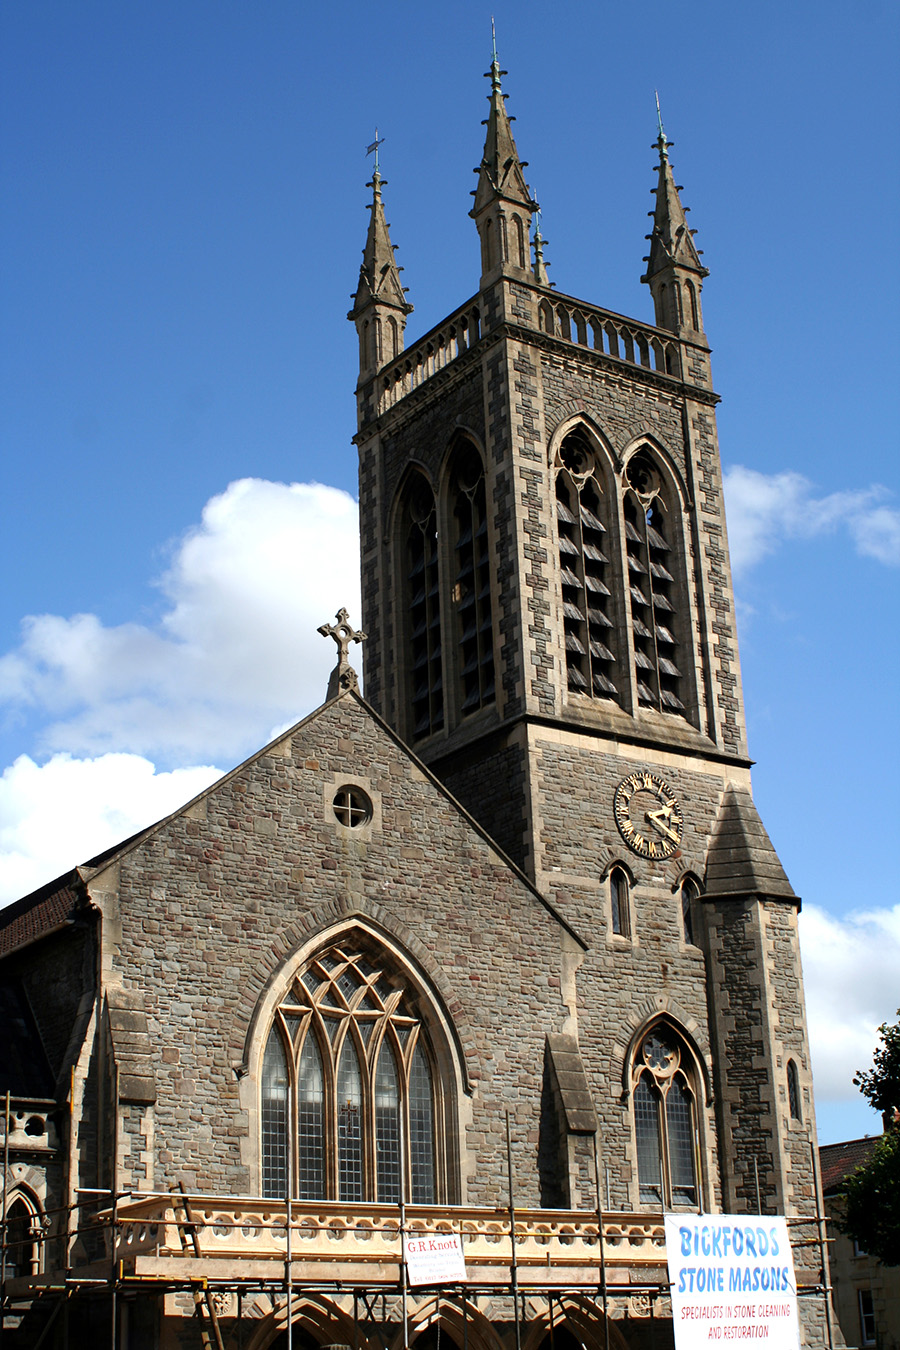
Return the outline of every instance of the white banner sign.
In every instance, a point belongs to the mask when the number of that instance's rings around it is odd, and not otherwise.
[[[467,1278],[460,1235],[453,1233],[434,1233],[421,1236],[406,1236],[405,1241],[405,1250],[409,1283],[412,1286],[465,1282]]]
[[[800,1344],[794,1268],[786,1221],[783,1217],[708,1215],[665,1215],[665,1227],[676,1350],[705,1350],[719,1342],[761,1342],[770,1350],[799,1350]]]

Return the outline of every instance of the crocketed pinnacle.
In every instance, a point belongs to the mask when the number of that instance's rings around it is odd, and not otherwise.
[[[543,251],[546,242],[541,233],[541,217],[539,209],[535,216],[535,231],[533,243],[534,249],[534,258],[533,273],[535,281],[539,284],[546,286],[550,285],[546,269],[547,265],[544,260]]]
[[[414,308],[406,300],[389,235],[389,228],[385,218],[381,191],[387,180],[382,179],[376,162],[373,178],[367,186],[373,188],[373,198],[370,208],[371,213],[358,286],[353,307],[348,316],[351,320],[365,308],[374,303],[391,306],[407,314]]]
[[[472,215],[476,216],[493,201],[499,198],[521,206],[530,212],[536,209],[536,204],[532,199],[524,178],[525,163],[520,160],[505,107],[505,97],[502,92],[501,77],[508,72],[501,71],[495,48],[490,71],[487,77],[491,79],[490,108],[483,158],[478,170],[479,176]]]
[[[647,281],[666,268],[676,266],[693,271],[705,278],[709,272],[702,264],[686,220],[685,208],[681,204],[678,187],[675,183],[668,152],[673,143],[668,140],[659,116],[659,133],[654,145],[659,154],[658,181],[655,191],[656,202],[646,273],[642,279]]]

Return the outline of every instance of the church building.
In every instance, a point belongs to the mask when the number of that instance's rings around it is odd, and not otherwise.
[[[552,288],[494,57],[484,151],[471,211],[481,264],[477,293],[407,348],[408,303],[386,224],[377,154],[368,235],[350,317],[360,340],[357,397],[363,612],[322,625],[338,656],[324,704],[173,815],[0,912],[0,990],[9,1034],[0,1059],[4,1094],[3,1317],[8,1346],[182,1347],[406,1350],[661,1350],[674,1342],[662,1216],[673,1211],[789,1216],[805,1344],[828,1345],[827,1260],[821,1244],[814,1109],[794,894],[752,800],[710,358],[700,299],[705,277],[660,124],[655,209],[644,271],[654,322],[628,318]],[[421,1281],[402,1259],[404,1239],[459,1237],[466,1279]],[[364,697],[352,666],[361,654]]]

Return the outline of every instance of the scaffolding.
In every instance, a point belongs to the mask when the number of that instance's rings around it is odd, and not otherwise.
[[[335,1203],[189,1195],[180,1188],[165,1192],[80,1192],[76,1203],[48,1211],[29,1231],[13,1230],[4,1216],[0,1257],[3,1269],[2,1340],[24,1313],[39,1310],[34,1346],[77,1346],[68,1329],[79,1304],[102,1302],[110,1350],[126,1350],[128,1307],[138,1297],[181,1299],[180,1313],[168,1302],[171,1315],[196,1318],[199,1343],[207,1350],[247,1350],[260,1325],[258,1297],[269,1300],[272,1335],[292,1350],[294,1321],[303,1301],[317,1303],[336,1340],[354,1350],[404,1350],[429,1326],[437,1324],[461,1350],[468,1350],[473,1321],[489,1298],[493,1323],[505,1323],[519,1350],[528,1327],[542,1321],[550,1337],[571,1319],[573,1307],[595,1323],[594,1343],[610,1350],[610,1327],[623,1317],[648,1317],[652,1344],[653,1322],[669,1318],[663,1213],[420,1206],[348,1206]],[[411,1288],[403,1254],[405,1237],[429,1232],[459,1235],[466,1264],[467,1282]],[[824,1273],[826,1242],[823,1215],[789,1219],[793,1249],[817,1248]],[[798,1286],[799,1297],[824,1299],[828,1344],[833,1345],[828,1283],[824,1278]],[[424,1322],[418,1316],[425,1300],[436,1307]]]

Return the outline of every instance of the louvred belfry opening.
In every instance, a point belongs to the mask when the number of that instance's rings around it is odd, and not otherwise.
[[[406,567],[406,617],[410,658],[410,677],[411,731],[413,740],[419,740],[444,727],[444,716],[437,520],[435,500],[429,484],[417,473],[408,486],[403,517],[403,545]]]
[[[670,568],[672,549],[667,534],[669,530],[668,513],[660,476],[649,453],[640,450],[627,464],[624,508],[626,540],[627,587],[629,591],[638,704],[672,713],[684,713],[684,704],[680,696],[682,676],[678,663],[678,597],[675,579]]]
[[[455,535],[455,570],[452,598],[456,611],[461,713],[465,716],[495,701],[495,687],[488,529],[484,471],[480,456],[472,445],[466,444],[458,449],[454,458],[451,479],[451,497]]]
[[[597,473],[592,449],[583,432],[575,428],[563,440],[559,450],[556,489],[557,540],[564,616],[567,686],[570,691],[597,698],[618,700],[619,689],[614,681],[616,666],[614,628],[610,610],[609,566],[605,498]]]

